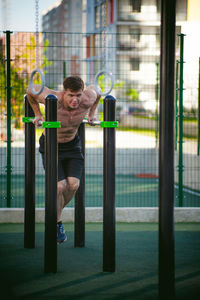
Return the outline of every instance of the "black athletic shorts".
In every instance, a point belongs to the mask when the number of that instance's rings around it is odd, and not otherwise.
[[[64,179],[66,179],[66,177],[75,177],[79,179],[81,178],[84,165],[84,158],[83,158],[81,142],[78,135],[76,135],[74,139],[72,141],[65,143],[58,143],[58,181],[60,181]],[[45,138],[43,134],[42,134],[39,140],[39,152],[41,152],[44,169],[45,167],[45,158],[44,154],[45,150]]]

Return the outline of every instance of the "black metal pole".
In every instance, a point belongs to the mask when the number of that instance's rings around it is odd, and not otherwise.
[[[74,242],[74,247],[84,247],[85,245],[85,124],[82,123],[79,128],[78,132],[81,142],[82,146],[82,150],[84,158],[84,166],[81,179],[79,188],[76,193],[75,198],[75,220],[74,224],[75,228],[74,229],[75,233]]]
[[[44,271],[47,273],[52,272],[57,273],[57,128],[46,128],[45,131],[45,238],[44,261]],[[57,121],[57,97],[53,95],[48,95],[45,100],[45,113],[46,121]]]
[[[31,122],[29,123],[25,123],[25,192],[24,215],[24,248],[35,248],[35,125]],[[28,101],[27,96],[25,96],[25,117],[34,117],[34,113]]]
[[[104,157],[104,172],[103,170],[104,178],[103,204],[103,272],[115,272],[115,128],[104,128],[104,151],[103,149]],[[116,101],[114,97],[107,95],[104,100],[104,121],[115,121],[115,103]]]
[[[12,174],[11,155],[11,68],[10,49],[10,36],[11,32],[10,31],[6,31],[6,64],[7,68],[6,81],[6,88],[7,94],[6,92],[7,98],[7,164],[6,168],[7,176],[7,207],[11,207],[11,201],[12,197],[11,194],[11,178]]]
[[[172,0],[162,0],[161,5],[161,46],[160,69],[160,129],[159,152],[159,299],[175,299],[174,280],[174,85],[175,51],[175,25],[176,1]]]

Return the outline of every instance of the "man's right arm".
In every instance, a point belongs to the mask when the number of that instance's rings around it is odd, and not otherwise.
[[[42,114],[40,109],[40,105],[38,104],[45,104],[45,99],[48,94],[50,94],[51,89],[50,91],[47,87],[44,87],[43,91],[38,95],[34,95],[31,91],[30,86],[28,86],[27,89],[27,96],[29,103],[31,106],[35,115],[35,120],[34,118],[33,123],[37,126],[41,126],[41,122],[45,121],[44,120],[44,118]],[[35,84],[34,89],[37,90],[37,85],[36,86]],[[41,86],[38,86],[38,90],[40,87]]]

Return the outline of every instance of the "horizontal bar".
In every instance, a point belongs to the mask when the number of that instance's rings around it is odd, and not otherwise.
[[[103,121],[105,122],[101,122],[101,124],[100,124],[102,128],[114,128],[118,127],[118,122],[116,121]]]
[[[41,128],[60,128],[61,126],[60,122],[45,122],[39,121],[39,125],[43,127]],[[22,120],[22,122],[26,123],[30,123],[36,118],[32,117],[23,117]]]
[[[23,123],[30,123],[36,118],[32,117],[23,117],[22,120]]]
[[[42,125],[43,128],[61,128],[61,123],[60,122],[46,121],[48,122],[43,122]]]
[[[116,121],[94,121],[91,123],[87,122],[89,121],[85,119],[81,122],[85,124],[90,124],[94,126],[98,126],[99,125],[103,128],[114,128],[118,127],[118,122]],[[43,128],[60,128],[61,126],[60,122],[42,122],[42,124],[41,124]],[[22,120],[25,123],[29,123],[33,121],[35,119],[32,117],[23,117]]]
[[[99,125],[101,126],[99,127],[106,128],[114,128],[118,127],[118,122],[116,121],[94,121],[93,123],[92,121],[91,125],[96,125],[94,126]],[[88,120],[85,119],[81,122],[85,124],[90,124],[88,121]]]
[[[98,125],[97,126],[101,124],[101,122],[99,121],[94,121],[93,120],[92,125],[96,125],[94,126]],[[90,124],[87,119],[85,119],[81,122],[85,124]]]

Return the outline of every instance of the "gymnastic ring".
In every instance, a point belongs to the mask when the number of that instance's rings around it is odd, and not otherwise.
[[[95,88],[98,94],[103,95],[101,96],[105,96],[107,95],[112,91],[114,84],[114,78],[111,72],[109,72],[106,70],[101,70],[95,75],[94,82]],[[110,89],[106,92],[102,92],[98,85],[98,80],[101,75],[107,75],[111,80],[111,85]]]
[[[31,74],[30,81],[30,87],[31,91],[34,95],[38,95],[43,91],[45,84],[45,80],[43,72],[38,68],[37,68],[33,70]],[[39,91],[35,91],[33,82],[33,78],[36,73],[39,73],[41,78],[41,87]]]

